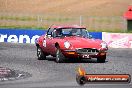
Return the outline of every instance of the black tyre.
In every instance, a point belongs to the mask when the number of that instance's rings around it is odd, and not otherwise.
[[[64,62],[65,58],[65,57],[62,53],[60,49],[57,49],[56,52],[56,61],[57,63],[61,63]]]
[[[97,62],[100,63],[105,63],[106,57],[106,55],[102,56],[101,56],[97,58]]]
[[[37,47],[37,54],[38,60],[45,60],[46,59],[46,55],[45,55],[40,47]]]

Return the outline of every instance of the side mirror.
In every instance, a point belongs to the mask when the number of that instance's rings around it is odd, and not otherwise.
[[[53,31],[52,33],[52,37],[55,38],[56,37],[56,33],[55,32],[57,31]]]
[[[92,37],[92,35],[89,35],[90,40]]]

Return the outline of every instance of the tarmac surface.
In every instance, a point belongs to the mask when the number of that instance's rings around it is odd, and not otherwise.
[[[110,48],[108,52],[107,58],[105,63],[98,63],[97,64],[96,59],[86,60],[84,60],[80,62],[74,61],[70,61],[63,63],[56,63],[53,57],[47,57],[47,60],[37,60],[36,51],[36,46],[31,44],[25,44],[7,43],[0,43],[0,67],[3,67],[12,69],[17,71],[22,72],[28,73],[28,76],[25,77],[20,79],[14,80],[0,81],[0,88],[43,88],[47,87],[60,88],[80,88],[76,81],[76,69],[80,66],[84,67],[84,68],[88,74],[128,74],[132,75],[132,49],[112,49]],[[105,84],[107,83],[101,84],[86,84],[83,86],[82,86],[80,87],[86,88],[132,88],[132,82],[128,84]],[[30,77],[29,75],[30,73]]]

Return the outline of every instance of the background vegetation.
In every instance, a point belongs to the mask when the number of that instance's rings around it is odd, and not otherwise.
[[[3,28],[24,28],[41,29],[45,29],[49,26],[53,24],[58,25],[68,25],[66,24],[75,25],[73,24],[83,25],[87,27],[90,31],[100,31],[119,32],[127,32],[127,23],[126,21],[123,17],[123,13],[127,10],[128,6],[132,4],[131,0],[0,0],[0,27]]]

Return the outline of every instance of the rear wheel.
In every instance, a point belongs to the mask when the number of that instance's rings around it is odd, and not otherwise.
[[[65,57],[62,53],[60,49],[57,49],[56,52],[56,62],[59,63],[65,62],[64,61]]]
[[[45,60],[46,59],[46,55],[45,55],[42,50],[38,45],[37,50],[37,54],[38,60]]]
[[[99,57],[98,56],[97,61],[99,63],[105,63],[106,57],[106,55],[104,55]]]

